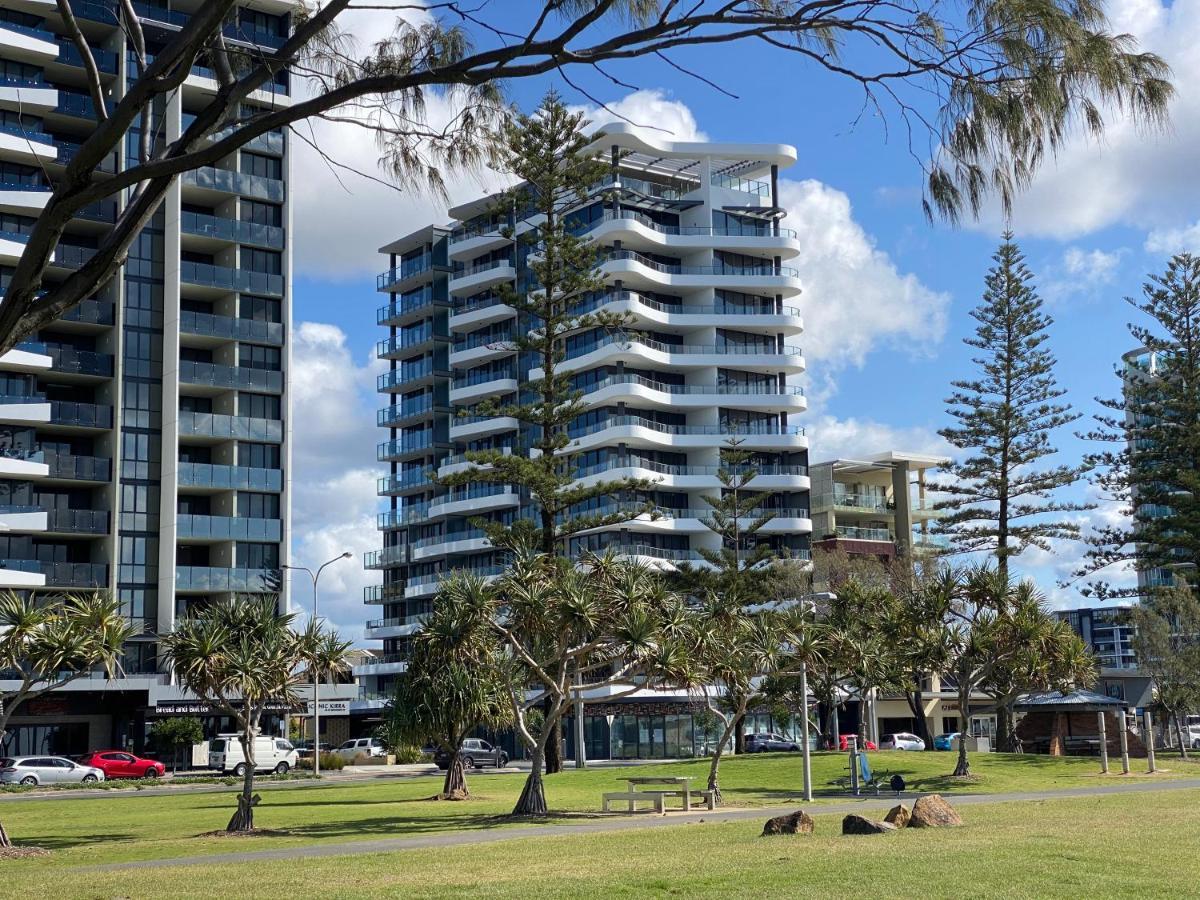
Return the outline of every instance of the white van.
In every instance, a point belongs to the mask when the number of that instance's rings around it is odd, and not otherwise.
[[[298,753],[287,739],[260,734],[255,739],[254,751],[256,771],[271,771],[277,774],[285,774],[296,766]],[[208,768],[224,772],[232,772],[239,777],[245,775],[246,763],[239,736],[235,734],[221,734],[209,744]]]

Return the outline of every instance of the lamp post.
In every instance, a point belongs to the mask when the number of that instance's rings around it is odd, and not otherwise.
[[[348,550],[329,560],[319,566],[315,573],[309,567],[284,565],[284,569],[306,572],[312,581],[313,589],[313,619],[315,623],[318,618],[318,584],[321,573],[328,566],[342,559],[352,558],[352,554]],[[314,775],[319,777],[320,771],[319,746],[319,674],[314,667],[313,678],[313,714],[314,724],[313,755]]]

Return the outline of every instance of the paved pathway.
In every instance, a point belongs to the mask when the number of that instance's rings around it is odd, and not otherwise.
[[[801,803],[795,803],[785,807],[760,808],[696,813],[673,813],[666,816],[629,816],[563,825],[517,826],[502,828],[447,832],[430,835],[307,845],[186,857],[170,858],[80,867],[76,871],[96,871],[236,863],[366,854],[423,848],[468,845],[549,836],[566,836],[705,823],[760,820],[794,811]],[[1027,802],[1132,793],[1200,789],[1200,778],[1165,781],[1145,781],[1056,790],[995,794],[950,795],[955,806],[1008,802]],[[813,815],[832,815],[859,812],[865,808],[884,809],[896,803],[895,796],[874,795],[844,802],[809,807]],[[902,798],[910,801],[921,794],[905,793]]]

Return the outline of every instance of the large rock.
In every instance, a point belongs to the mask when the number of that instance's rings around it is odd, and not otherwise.
[[[765,824],[762,835],[797,834],[812,834],[814,829],[814,819],[802,810],[799,810],[793,814],[771,818]]]
[[[913,806],[909,826],[918,828],[959,826],[963,824],[961,817],[947,801],[939,795],[934,794],[917,799]]]
[[[869,835],[890,833],[896,831],[896,826],[888,822],[874,821],[858,815],[851,814],[844,817],[842,825],[842,835]]]
[[[884,817],[884,821],[893,825],[898,828],[903,828],[909,825],[911,817],[911,812],[905,805],[899,804],[891,809]]]

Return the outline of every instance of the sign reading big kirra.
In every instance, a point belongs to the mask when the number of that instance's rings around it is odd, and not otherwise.
[[[350,713],[350,701],[346,700],[322,700],[318,702],[320,715],[325,716],[329,715],[336,716],[348,716]],[[313,705],[311,700],[305,702],[303,710],[300,715],[311,717],[313,714]]]

